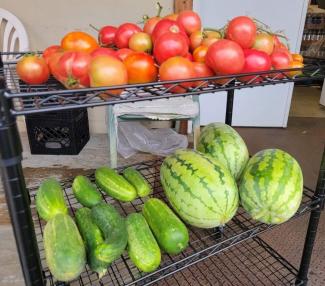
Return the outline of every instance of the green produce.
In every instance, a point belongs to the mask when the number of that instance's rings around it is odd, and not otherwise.
[[[84,244],[74,220],[68,215],[64,214],[58,214],[48,221],[44,230],[44,245],[46,261],[49,268],[52,274],[57,280],[67,282],[77,278],[84,269],[86,261],[86,254]]]
[[[104,243],[104,239],[100,229],[98,227],[93,221],[91,217],[91,210],[87,208],[81,208],[76,211],[75,217],[80,232],[86,246],[88,263],[92,271],[97,272],[100,279],[107,271],[108,263],[105,263],[98,259],[95,254],[96,248],[100,245]]]
[[[248,161],[249,155],[247,147],[244,141],[240,135],[230,126],[223,123],[212,123],[203,128],[199,140],[197,150],[205,154],[210,156],[226,166],[230,171],[233,176],[236,180],[240,178],[240,176]]]
[[[104,203],[100,203],[91,209],[91,214],[93,222],[97,225],[102,232],[105,238],[105,242],[97,247],[95,253],[96,257],[102,261],[108,263],[110,263],[119,258],[125,249],[127,244],[127,232],[125,218],[121,217],[117,210],[111,205]]]
[[[123,171],[123,175],[127,180],[129,183],[133,185],[133,186],[136,190],[138,196],[143,197],[147,196],[152,193],[152,189],[150,185],[142,175],[140,172],[131,167],[128,168],[127,168]]]
[[[140,213],[133,213],[128,216],[126,222],[127,226],[128,238],[128,253],[130,258],[135,265],[142,271],[147,272],[151,272],[157,269],[160,264],[161,256],[160,249],[145,219]]]
[[[93,185],[87,177],[79,175],[80,176],[75,177],[74,181],[73,182],[72,189],[75,196],[79,203],[84,206],[90,208],[102,201],[102,197],[100,193],[97,191],[96,186]]]
[[[122,176],[118,174],[115,170],[107,167],[102,167],[97,169],[95,173],[95,177],[97,185],[106,193],[112,197],[118,200],[126,202],[131,201],[135,199],[137,195],[135,188]]]
[[[193,150],[178,150],[172,155],[166,158],[162,164],[160,173],[162,185],[165,192],[170,203],[178,215],[186,222],[191,225],[202,228],[212,228],[226,224],[235,214],[238,208],[239,198],[236,182],[226,167],[210,157]]]
[[[179,219],[167,205],[162,201],[156,198],[151,198],[145,202],[142,212],[145,218],[157,240],[158,243],[163,250],[169,254],[177,254],[184,250],[188,246],[189,238],[189,234],[187,229],[183,222]]]
[[[290,154],[278,149],[266,149],[255,154],[249,161],[243,173],[239,188],[241,203],[245,210],[255,219],[261,222],[269,224],[279,224],[285,222],[295,214],[302,200],[303,184],[303,178],[301,169],[297,161]]]
[[[65,202],[62,188],[60,184],[53,177],[44,181],[40,186],[37,192],[36,197],[36,207],[37,211],[41,218],[47,221],[54,217],[57,214],[67,214],[68,210]]]

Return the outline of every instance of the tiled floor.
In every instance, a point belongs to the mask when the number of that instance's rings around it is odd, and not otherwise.
[[[320,161],[320,157],[324,147],[325,137],[325,118],[290,118],[287,129],[275,128],[237,128],[247,143],[251,154],[265,148],[275,147],[284,149],[297,158],[303,169],[306,186],[315,187]],[[102,135],[93,137],[79,156],[30,156],[26,142],[26,137],[23,138],[26,151],[24,153],[24,171],[29,185],[37,184],[41,179],[50,175],[62,179],[108,163],[107,156],[107,147],[106,136]],[[264,239],[275,248],[295,266],[299,265],[304,236],[307,226],[308,216],[283,225],[269,233],[262,235]],[[0,198],[0,251],[0,286],[10,286],[23,285],[18,259],[10,227],[4,213],[4,204]],[[323,212],[314,252],[310,273],[310,286],[325,286],[325,212]],[[121,164],[151,159],[151,155],[139,154],[127,162],[122,160]],[[219,271],[208,261],[200,266],[213,272]],[[212,282],[204,282],[200,285],[230,285],[229,282],[221,284],[211,276]],[[249,286],[253,284],[244,283],[240,285]],[[190,285],[183,281],[182,285]]]

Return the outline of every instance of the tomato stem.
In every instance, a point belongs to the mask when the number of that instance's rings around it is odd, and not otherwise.
[[[159,17],[160,17],[161,13],[163,9],[163,7],[158,1],[157,3],[157,7],[158,11],[156,16]]]
[[[89,24],[90,27],[96,31],[99,32],[99,29],[93,25],[91,24]]]

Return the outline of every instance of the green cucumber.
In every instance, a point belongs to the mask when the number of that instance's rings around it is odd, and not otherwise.
[[[129,183],[133,185],[133,186],[136,190],[138,196],[143,197],[147,196],[152,193],[152,189],[150,185],[142,175],[140,172],[130,166],[123,171],[123,175],[127,180]]]
[[[114,170],[110,168],[106,167],[101,167],[96,170],[95,174],[96,184],[106,193],[110,196],[116,199],[124,202],[128,202],[133,200],[136,198],[137,194],[135,189],[124,177],[120,175]]]
[[[184,250],[188,246],[189,238],[189,234],[187,229],[183,222],[179,219],[167,205],[162,201],[156,198],[151,198],[146,201],[143,208],[142,212],[145,218],[156,238],[158,243],[163,250],[169,254],[177,254]]]
[[[86,257],[85,246],[75,223],[69,215],[63,214],[58,214],[48,221],[44,230],[44,245],[46,261],[50,271],[57,280],[67,282],[72,280],[78,277],[84,269],[86,261]]]
[[[123,218],[113,206],[105,203],[100,203],[91,209],[91,214],[93,222],[97,225],[104,235],[105,242],[96,247],[95,254],[97,258],[106,263],[110,263],[119,258],[125,249],[127,244],[127,232],[125,218]]]
[[[133,213],[127,216],[126,222],[128,235],[128,253],[130,258],[137,268],[144,272],[151,272],[155,270],[159,267],[161,259],[161,254],[160,249],[144,217],[139,213]]]
[[[100,202],[101,202],[102,198],[101,194],[98,192],[96,188],[87,177],[79,175],[79,176],[75,177],[72,187],[73,192],[76,198],[81,205],[91,208],[92,207]]]
[[[76,211],[75,217],[78,227],[86,246],[88,262],[91,270],[97,272],[100,278],[105,275],[107,271],[108,263],[103,262],[96,257],[95,253],[96,247],[104,243],[104,239],[101,231],[93,221],[91,217],[91,210],[88,208],[81,208]]]
[[[58,181],[54,178],[50,178],[42,182],[37,192],[36,197],[36,208],[38,213],[41,218],[47,221],[54,217],[57,214],[67,214],[68,210],[65,201],[62,188]]]

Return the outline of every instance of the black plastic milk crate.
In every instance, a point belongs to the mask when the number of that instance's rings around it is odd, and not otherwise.
[[[87,109],[72,109],[74,110],[52,112],[29,115],[26,116],[26,124],[31,153],[34,154],[71,155],[77,155],[83,148],[89,140],[89,126]]]

